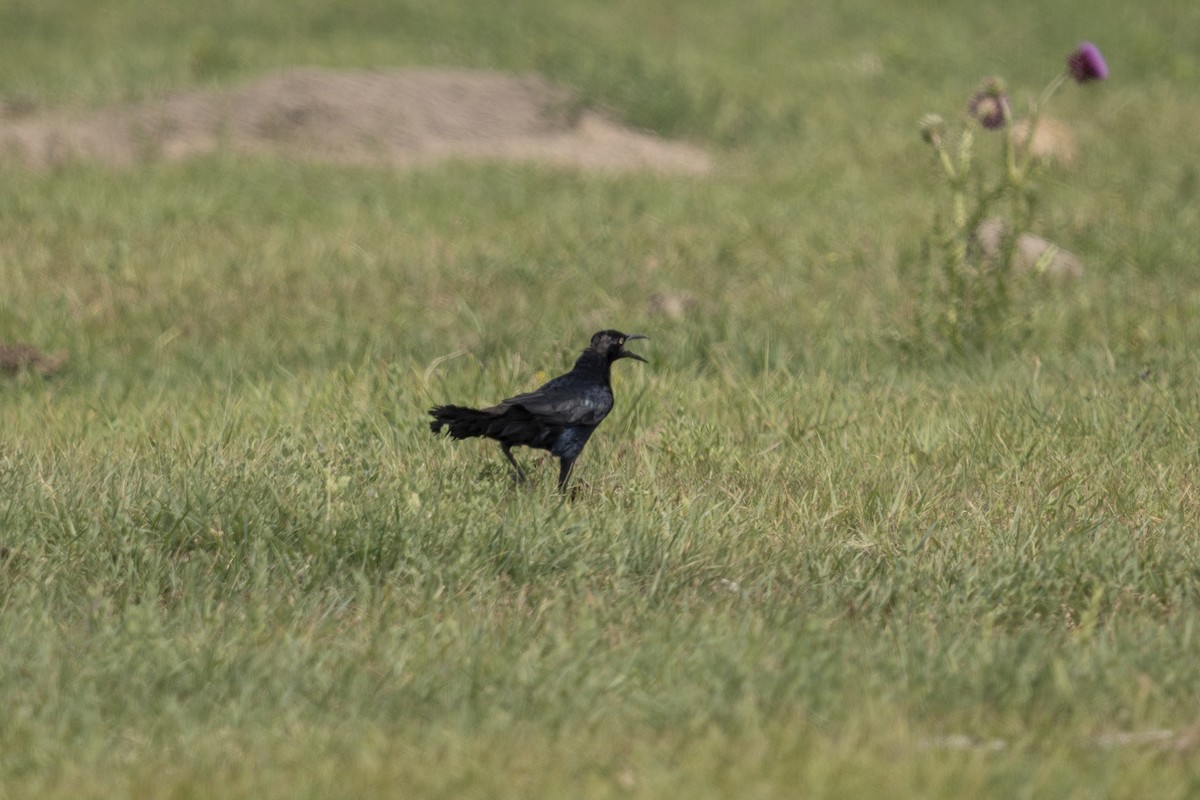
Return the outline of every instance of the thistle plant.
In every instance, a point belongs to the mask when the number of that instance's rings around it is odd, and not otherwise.
[[[1035,158],[1032,145],[1042,113],[1053,96],[1069,79],[1081,84],[1107,79],[1108,68],[1097,46],[1085,41],[1066,57],[1066,69],[1055,76],[1029,106],[1027,124],[1016,130],[1008,88],[1002,78],[986,77],[967,103],[967,122],[951,143],[947,122],[933,113],[920,120],[921,136],[935,153],[939,173],[950,191],[939,207],[921,259],[937,269],[932,276],[931,308],[919,307],[915,320],[917,341],[961,354],[981,350],[1015,327],[1011,292],[1017,243],[1032,225],[1037,197],[1034,180],[1041,163]],[[1000,244],[992,253],[980,247],[977,236],[982,222],[999,216],[1003,220]],[[976,158],[976,135],[1001,137],[998,169]],[[1055,251],[1051,246],[1039,259],[1052,259]]]

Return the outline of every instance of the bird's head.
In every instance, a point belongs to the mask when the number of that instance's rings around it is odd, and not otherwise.
[[[614,330],[606,330],[595,333],[591,340],[590,349],[604,356],[610,363],[623,358],[632,358],[646,363],[645,358],[624,348],[628,341],[649,338],[640,334],[627,334]]]

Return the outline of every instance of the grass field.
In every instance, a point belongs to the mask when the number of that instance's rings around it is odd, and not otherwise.
[[[954,13],[934,2],[463,3],[245,0],[202,4],[10,0],[0,6],[0,99],[7,107],[98,106],[191,86],[226,86],[296,63],[361,69],[431,64],[542,72],[623,121],[708,146],[719,166],[711,177],[589,175],[534,166],[451,163],[408,173],[223,155],[123,169],[80,163],[41,173],[0,165],[0,337],[71,353],[61,376],[1,379],[0,401],[0,798],[582,797],[1179,798],[1200,796],[1200,243],[1199,109],[1200,9],[1194,2],[1007,2]],[[1052,112],[1078,134],[1077,162],[1045,172],[1037,229],[1086,261],[1083,280],[1023,282],[1012,309],[1026,333],[964,358],[927,357],[896,346],[922,297],[921,239],[933,212],[937,177],[915,121],[930,110],[955,119],[982,75],[1004,74],[1020,99],[1038,92],[1081,38],[1099,43],[1113,72],[1107,83],[1064,89]],[[552,462],[521,452],[536,484],[515,489],[496,446],[435,440],[422,415],[434,402],[492,402],[555,374],[603,326],[647,333],[649,363],[616,366],[617,407],[578,462],[574,502],[558,500]],[[649,295],[688,291],[697,305],[680,318],[653,314]]]

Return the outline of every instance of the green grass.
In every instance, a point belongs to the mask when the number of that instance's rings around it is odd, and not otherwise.
[[[631,122],[708,144],[722,167],[711,179],[582,175],[537,168],[453,163],[409,174],[222,156],[120,171],[80,164],[41,174],[0,166],[0,337],[72,353],[64,375],[0,383],[0,785],[0,797],[1191,797],[1200,792],[1200,564],[1197,421],[1200,417],[1200,203],[1194,154],[1200,20],[1194,4],[1012,3],[955,16],[936,3],[470,3],[216,3],[204,5],[11,1],[0,8],[0,95],[12,108],[112,103],[191,85],[228,85],[290,63],[356,67],[441,64],[542,71]],[[963,361],[904,358],[895,343],[920,298],[917,253],[933,207],[934,174],[914,123],[927,110],[953,115],[985,73],[1036,92],[1080,38],[1099,42],[1114,73],[1107,84],[1064,92],[1053,113],[1078,130],[1080,159],[1044,180],[1039,229],[1087,261],[1082,282],[1021,286],[1028,339]],[[496,400],[562,369],[596,328],[648,332],[650,365],[617,365],[617,408],[579,461],[574,503],[554,495],[555,465],[523,451],[536,485],[513,488],[494,445],[436,441],[422,419],[429,404]],[[648,295],[687,289],[699,303],[683,320],[652,315]],[[1172,743],[1107,745],[1107,734],[1175,731]]]

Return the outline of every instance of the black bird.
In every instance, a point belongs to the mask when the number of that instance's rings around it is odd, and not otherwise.
[[[496,405],[482,409],[448,405],[433,407],[429,412],[434,419],[430,426],[435,434],[445,426],[454,440],[481,436],[498,440],[505,456],[515,469],[517,482],[525,481],[525,474],[511,453],[511,448],[520,445],[547,450],[560,459],[559,490],[564,493],[574,464],[592,433],[613,408],[614,398],[611,386],[611,365],[621,358],[632,358],[645,363],[644,357],[625,349],[626,342],[649,338],[639,334],[626,334],[613,330],[596,332],[570,372],[553,379],[534,391],[509,398]]]

